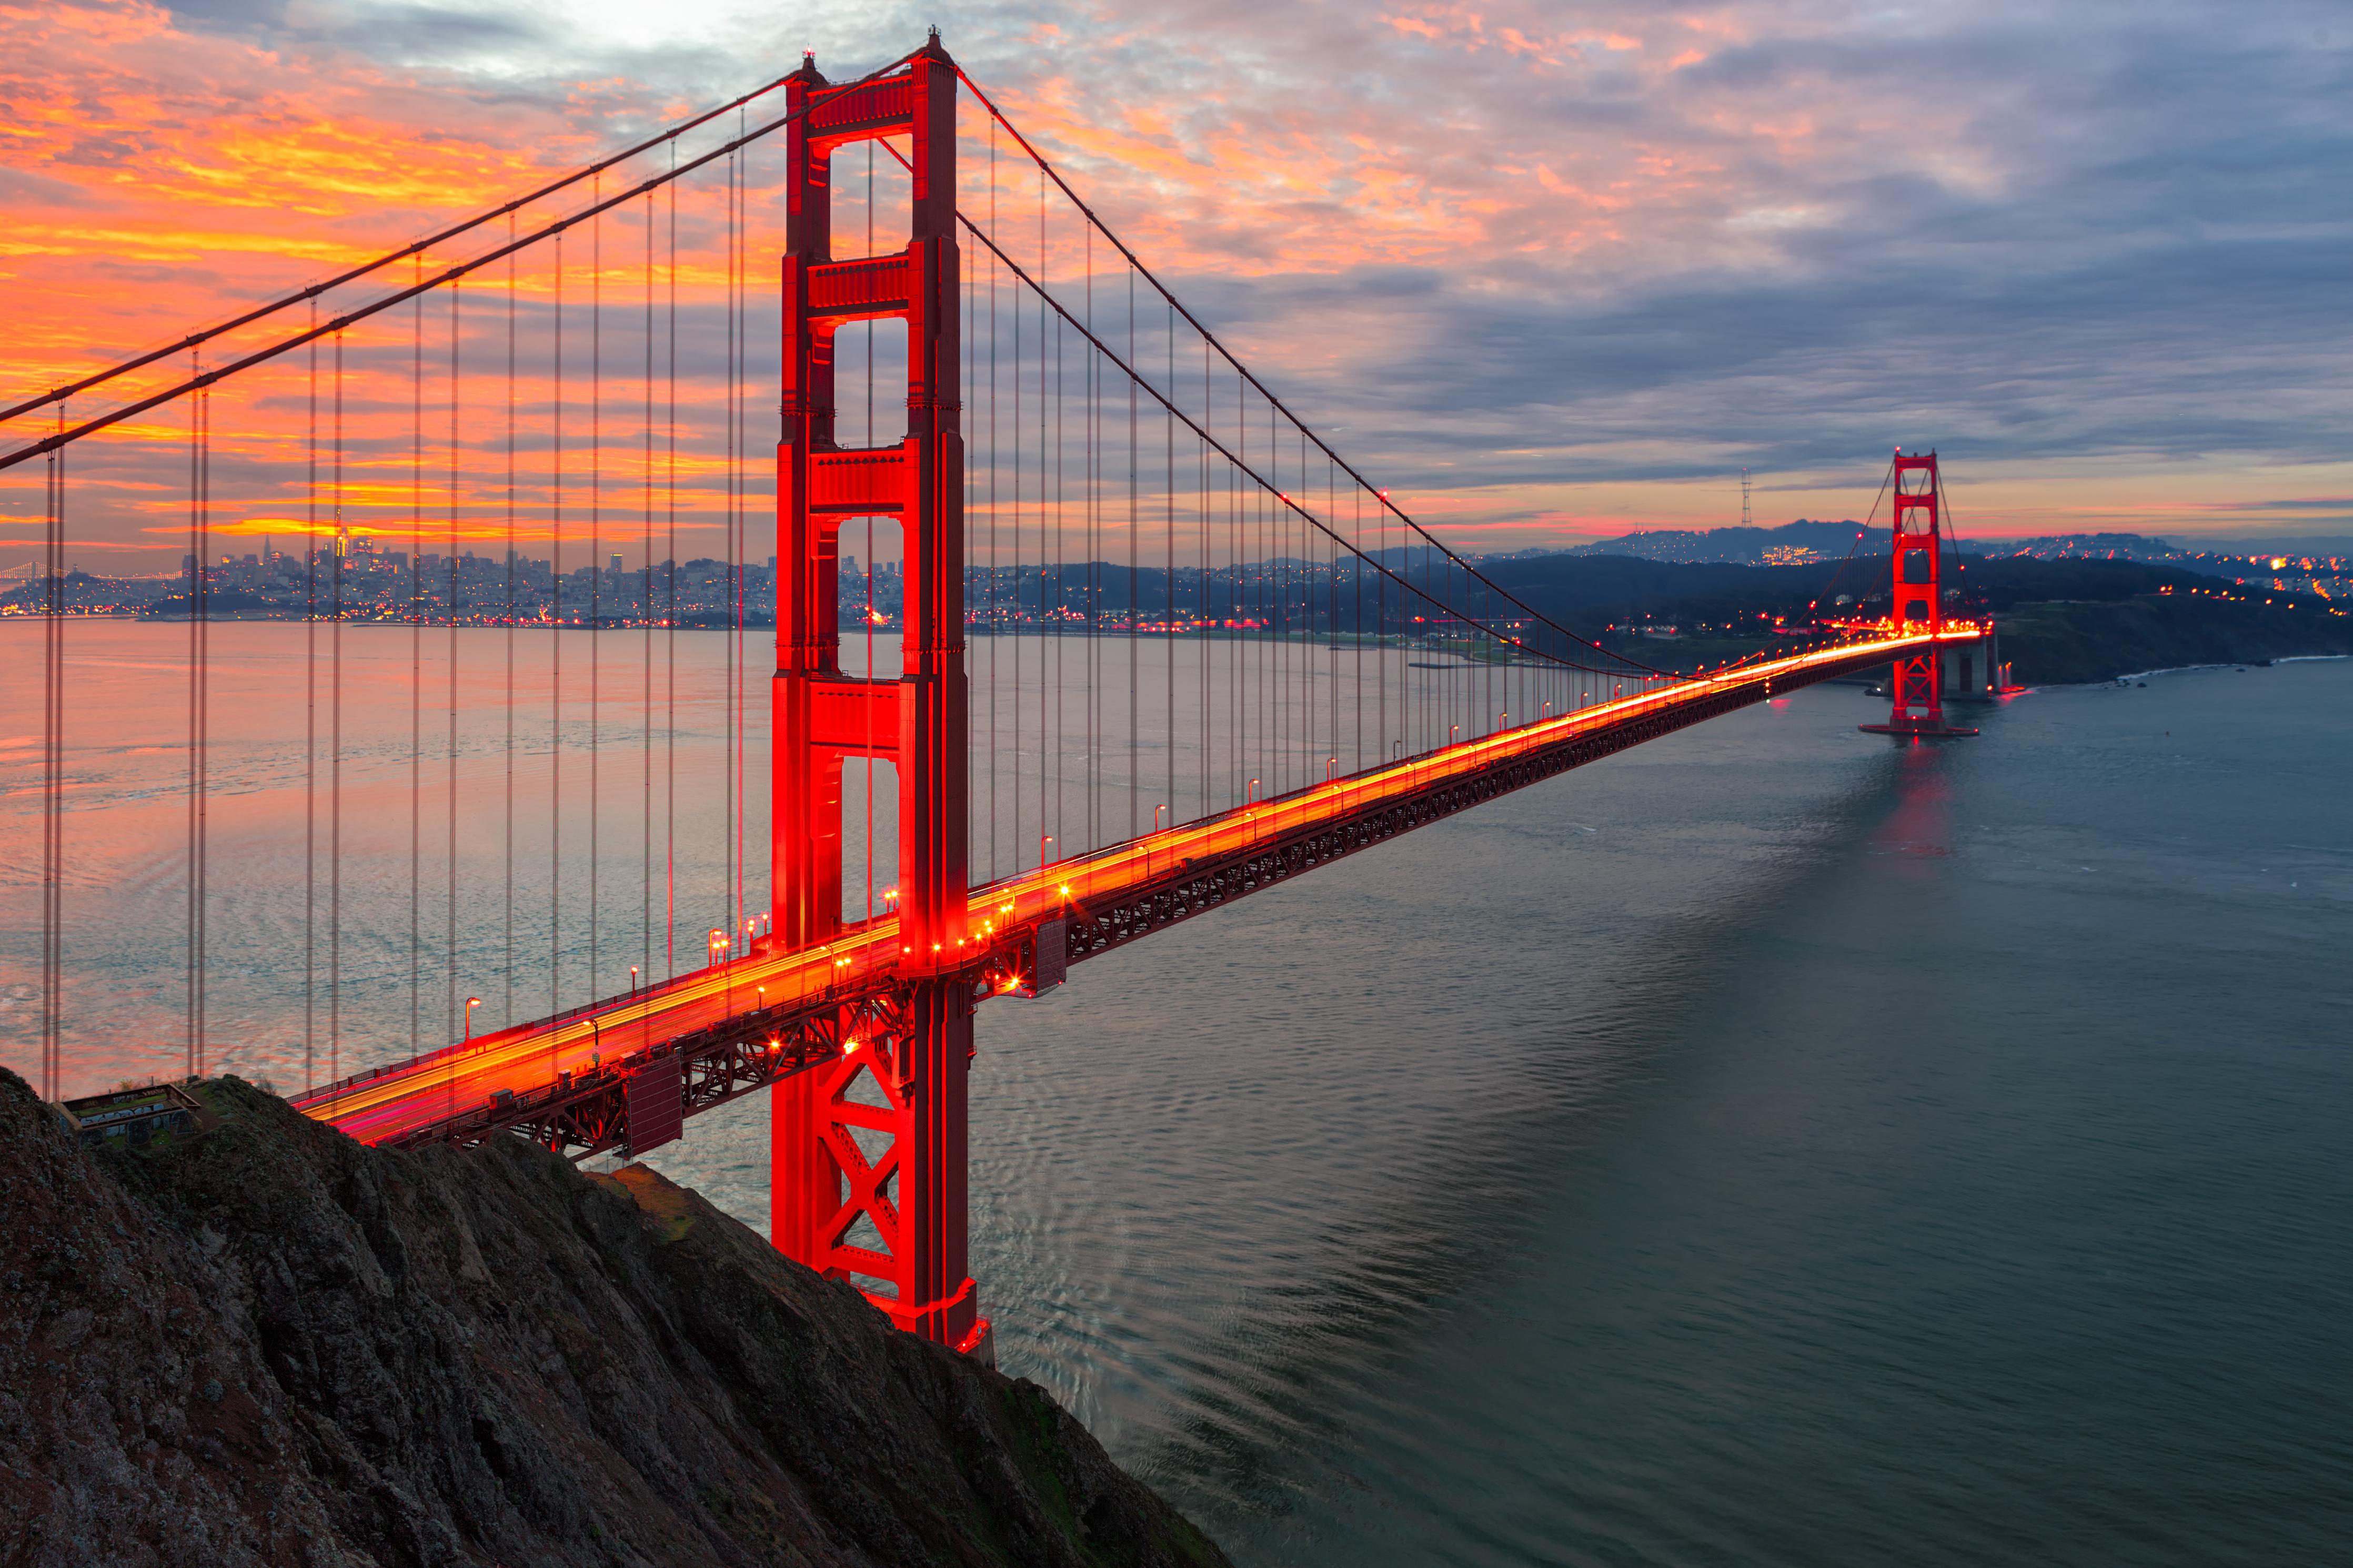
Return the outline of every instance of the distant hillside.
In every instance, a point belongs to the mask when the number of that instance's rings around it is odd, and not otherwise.
[[[1855,521],[1825,521],[1800,519],[1777,527],[1725,527],[1697,531],[1670,530],[1641,531],[1614,539],[1558,552],[1574,556],[1615,556],[1676,563],[1803,564],[1818,559],[1838,560],[1856,548],[1856,535],[1866,531]],[[1878,539],[1864,538],[1859,553],[1885,553],[1886,528],[1870,530]]]
[[[2209,662],[2251,662],[2300,655],[2353,653],[2353,621],[2334,600],[2167,565],[2081,556],[2049,559],[1966,556],[1950,576],[1957,613],[1995,614],[2016,679],[2030,684],[2100,680],[2133,670]],[[1557,555],[1487,564],[1486,574],[1527,605],[1579,632],[1662,668],[1692,668],[1771,646],[1774,622],[1803,626],[1815,601],[1824,615],[1875,616],[1889,610],[1888,563],[1884,554],[1856,559],[1841,571],[1831,563],[1767,567]]]
[[[2022,603],[1998,616],[2003,658],[2022,684],[2059,684],[2104,680],[2137,671],[2209,664],[2254,664],[2295,657],[2353,654],[2353,622],[2331,614],[2324,602],[2310,599],[2217,600],[2178,595],[2100,603],[2079,601]]]
[[[2211,572],[2271,570],[2271,559],[2311,560],[2313,566],[2337,574],[2353,565],[2353,538],[2328,538],[2210,541],[2184,545],[2133,533],[2099,532],[1964,542],[1962,547],[1993,555],[2019,555],[2042,559],[2110,559],[2158,563],[2183,563]]]
[[[1890,565],[1883,553],[1798,566],[1662,563],[1612,556],[1552,556],[1491,563],[1482,568],[1488,577],[1541,613],[1580,628],[1589,624],[1676,618],[1715,624],[1734,617],[1754,621],[1758,613],[1797,618],[1818,600],[1822,612],[1873,613],[1888,606]],[[2088,559],[1988,558],[1970,555],[1952,564],[1947,585],[1957,590],[1961,606],[2005,611],[2021,603],[2052,600],[2114,602],[2159,592],[2218,587],[2228,580],[2176,567]]]
[[[1778,527],[1726,527],[1693,531],[1639,531],[1614,539],[1551,553],[1578,556],[1617,556],[1676,563],[1801,564],[1816,559],[1839,560],[1852,551],[1861,554],[1886,553],[1889,531],[1884,525],[1866,528],[1850,520],[1837,522],[1800,519]],[[1971,553],[2043,560],[2081,559],[2168,563],[2208,559],[2162,540],[2131,533],[2100,532],[1983,542],[1962,538],[1957,546]]]
[[[2126,561],[2151,563],[2164,563],[2189,560],[2189,553],[2164,540],[2126,532],[2095,532],[1968,542],[1968,548],[1996,557],[2020,557],[2042,560],[2073,559]]]
[[[2188,546],[2137,533],[2100,531],[2003,540],[1979,540],[1964,535],[1951,542],[1959,553],[1990,561],[2101,562],[2173,566],[2243,584],[2266,584],[2274,590],[2313,594],[2330,598],[2353,597],[2353,540],[2240,541]],[[1801,519],[1778,527],[1640,531],[1610,540],[1561,551],[1531,550],[1482,558],[1481,570],[1492,575],[1542,560],[1612,558],[1683,565],[1801,566],[1888,552],[1888,529]]]

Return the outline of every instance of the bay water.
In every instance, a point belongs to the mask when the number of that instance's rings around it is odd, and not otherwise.
[[[2317,1563],[2353,1557],[2353,663],[2163,673],[2140,685],[2041,690],[1984,713],[1979,738],[1908,748],[1854,730],[1875,705],[1852,688],[1817,689],[1682,732],[1366,852],[1083,965],[1047,998],[984,1006],[973,1087],[974,1266],[1006,1371],[1041,1382],[1244,1564]],[[124,727],[121,742],[75,764],[76,954],[98,973],[77,1001],[76,1089],[178,1061],[175,756]],[[227,868],[244,844],[265,861],[236,886],[216,1066],[300,1080],[303,877],[257,847],[284,835],[305,710],[236,704],[216,723]],[[404,876],[353,875],[353,1051],[396,1049],[407,1023],[405,698],[355,726],[352,853]],[[28,1072],[31,846],[22,628],[9,628],[0,1059]],[[766,1107],[750,1100],[705,1116],[649,1162],[765,1226]],[[171,701],[167,627],[85,640],[125,705]],[[303,627],[216,627],[226,666],[283,695]],[[724,815],[705,754],[722,727],[702,669],[687,700],[688,816]],[[350,631],[355,664],[398,695],[406,634]],[[725,857],[704,844],[686,875],[723,903]],[[650,950],[664,935],[640,906],[605,942]],[[491,943],[494,914],[468,907],[448,931]]]

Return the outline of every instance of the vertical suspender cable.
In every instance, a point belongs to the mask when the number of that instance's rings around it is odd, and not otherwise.
[[[1027,821],[1021,810],[1025,773],[1022,762],[1023,721],[1023,606],[1022,527],[1026,430],[1024,420],[1023,347],[1026,302],[1016,290],[1008,313],[1011,319],[1010,476],[1008,488],[1012,529],[1014,639],[1010,670],[1012,755],[1009,817],[1015,831],[1011,867],[1018,873],[1027,858]],[[992,174],[991,198],[994,214],[995,178]],[[1042,611],[1042,558],[1040,554],[1040,592]]]
[[[1176,501],[1174,460],[1174,414],[1164,413],[1164,601],[1166,791],[1172,821],[1182,815],[1176,785],[1176,677],[1177,659],[1177,609],[1175,542]],[[1166,374],[1173,396],[1176,390],[1176,338],[1172,310],[1167,319],[1165,341],[1166,362]]]
[[[1055,567],[1053,612],[1057,618],[1054,643],[1054,703],[1052,719],[1054,804],[1051,823],[1064,856],[1069,853],[1062,757],[1068,732],[1064,691],[1064,603],[1066,581],[1066,460],[1064,444],[1065,357],[1061,321],[1058,315],[1053,323],[1053,387],[1050,403],[1041,403],[1041,416],[1050,408],[1053,425],[1050,519],[1053,530]],[[1045,206],[1041,186],[1040,207],[1041,286],[1045,281]]]
[[[667,452],[664,485],[667,531],[663,575],[666,596],[664,615],[666,702],[665,742],[665,969],[667,976],[675,977],[675,870],[677,542],[677,182],[667,184],[667,231],[666,252]],[[677,163],[675,142],[670,152],[673,170]]]
[[[502,1026],[514,1023],[514,878],[513,864],[515,773],[514,760],[515,674],[518,550],[516,524],[517,471],[516,377],[516,260],[512,253],[508,258],[506,298],[506,434],[504,679],[503,880],[503,968]],[[514,217],[509,215],[510,241],[513,237]]]
[[[652,771],[651,723],[653,655],[654,384],[655,300],[654,242],[656,214],[652,194],[649,192],[644,213],[645,228],[642,273],[643,315],[641,583],[638,608],[641,630],[640,749],[641,752],[641,888],[640,892],[641,973],[651,980],[650,902],[651,795]]]
[[[1080,350],[1084,400],[1082,462],[1085,539],[1082,566],[1087,594],[1086,635],[1083,650],[1087,818],[1082,848],[1092,848],[1104,837],[1100,823],[1101,695],[1102,667],[1101,629],[1102,568],[1104,563],[1103,498],[1104,460],[1100,440],[1103,416],[1100,363],[1088,351]],[[1091,246],[1083,262],[1087,322],[1092,331],[1093,275]]]
[[[185,985],[185,1073],[192,1079],[201,1071],[201,1047],[205,898],[202,830],[204,787],[203,696],[205,681],[204,637],[208,542],[204,509],[206,391],[200,386],[190,401],[190,536],[188,600],[189,626],[187,720],[187,885]],[[192,374],[201,371],[195,354],[192,353]]]
[[[1087,812],[1084,848],[1092,849],[1103,838],[1098,820],[1100,786],[1099,769],[1102,743],[1099,722],[1101,700],[1100,610],[1100,570],[1104,553],[1102,543],[1102,458],[1098,437],[1101,416],[1100,365],[1097,357],[1089,353],[1082,361],[1082,384],[1087,400],[1084,422],[1084,490],[1086,533],[1084,563],[1087,589],[1084,705],[1086,717]],[[1084,293],[1088,331],[1092,331],[1093,278],[1090,230],[1084,262]]]
[[[1198,709],[1200,723],[1198,816],[1212,815],[1213,746],[1215,727],[1210,697],[1211,684],[1210,667],[1214,637],[1210,580],[1212,527],[1208,487],[1208,447],[1197,439],[1195,525],[1198,532],[1199,574],[1196,581],[1195,618],[1204,626],[1198,644]],[[1209,363],[1204,344],[1202,423],[1204,428],[1214,428],[1210,397]]]
[[[1377,760],[1385,763],[1391,761],[1401,748],[1390,744],[1387,704],[1387,677],[1390,662],[1386,590],[1388,574],[1376,574],[1376,626],[1377,640]],[[1386,507],[1377,513],[1380,530],[1378,560],[1386,563],[1388,552],[1389,520]]]
[[[1128,667],[1129,837],[1139,832],[1140,796],[1139,620],[1139,458],[1136,389],[1132,376],[1127,384],[1128,480],[1127,533],[1128,552],[1127,636]],[[1135,363],[1135,329],[1133,268],[1128,269],[1127,348],[1129,363]]]
[[[422,515],[424,450],[422,418],[423,353],[422,349],[424,295],[418,294],[412,303],[412,415],[411,549],[407,564],[409,595],[411,731],[409,767],[410,843],[409,888],[409,1045],[412,1057],[421,1050],[421,664],[423,618]],[[414,265],[420,281],[422,258],[420,255]]]
[[[197,921],[198,885],[195,825],[198,782],[197,730],[197,643],[202,585],[205,569],[199,529],[198,477],[200,442],[201,392],[189,399],[189,547],[186,559],[186,602],[188,626],[186,713],[185,891],[184,977],[185,1073],[195,1077],[196,1050]],[[191,351],[191,377],[200,373],[200,355]]]
[[[62,827],[64,690],[63,687],[65,478],[65,451],[61,448],[50,453],[45,465],[45,510],[42,817],[41,1094],[46,1100],[62,1099]],[[65,399],[58,400],[57,424],[64,427]]]
[[[731,952],[743,933],[744,907],[744,838],[749,806],[744,795],[745,744],[744,706],[747,674],[744,643],[744,586],[747,426],[744,393],[749,365],[748,297],[745,286],[748,265],[748,203],[749,150],[734,161],[735,208],[731,231],[736,351],[729,391],[730,412],[734,423],[728,634],[733,673],[733,871],[729,908]],[[739,132],[744,114],[739,110]]]
[[[723,494],[724,560],[731,604],[734,561],[735,489],[739,471],[736,453],[735,392],[737,382],[738,328],[734,276],[736,246],[738,154],[731,152],[727,162],[724,197],[723,251],[723,298],[725,337],[722,405],[725,470]],[[720,903],[723,920],[732,934],[733,923],[732,909],[736,815],[734,697],[736,641],[730,618],[723,613],[720,622],[724,632],[723,657],[723,870]]]
[[[744,150],[734,163],[737,202],[729,238],[734,249],[734,321],[737,325],[734,372],[727,382],[727,409],[735,424],[732,528],[727,532],[727,647],[734,658],[734,883],[727,910],[727,935],[732,953],[744,928],[744,824],[751,814],[751,803],[744,799],[744,685],[751,672],[744,660],[744,494],[748,478],[743,468],[748,432],[744,416],[744,386],[751,374],[751,304],[743,280],[751,263],[751,152]],[[740,131],[744,110],[735,110]]]
[[[1000,563],[998,554],[997,515],[998,458],[997,416],[998,380],[998,275],[991,258],[975,258],[976,262],[988,266],[988,395],[987,398],[988,571],[988,622],[991,633],[988,658],[989,719],[988,722],[989,879],[993,884],[998,877],[999,814],[998,810],[997,736],[999,719],[999,651],[1005,633],[998,597]],[[997,211],[997,148],[994,121],[990,121],[987,197],[991,232],[995,233]]]
[[[1237,605],[1238,636],[1229,654],[1231,701],[1235,713],[1233,727],[1233,771],[1229,792],[1235,800],[1246,800],[1253,765],[1252,740],[1256,728],[1257,683],[1253,678],[1261,648],[1259,626],[1255,518],[1240,488],[1240,477],[1229,467],[1228,474],[1229,549],[1234,578],[1233,597]],[[1249,455],[1249,423],[1240,384],[1237,382],[1233,410],[1235,447],[1246,462]]]
[[[445,880],[445,1044],[458,1029],[458,946],[457,883],[459,855],[458,821],[459,617],[459,530],[461,474],[460,438],[460,283],[453,282],[449,289],[449,486],[446,557],[448,698],[445,805],[448,858]]]
[[[317,733],[317,572],[319,547],[318,504],[318,348],[315,340],[308,346],[308,463],[304,544],[305,561],[305,853],[304,1091],[316,1088],[315,1061]],[[310,306],[310,326],[316,327],[317,305],[315,297]]]
[[[591,219],[590,311],[591,363],[587,470],[590,590],[586,641],[588,669],[588,871],[587,994],[592,998],[602,994],[599,908],[601,886],[600,827],[601,824],[601,635],[606,565],[601,538],[601,482],[602,212]],[[595,198],[601,205],[601,174],[595,183]]]
[[[343,516],[345,438],[344,414],[344,335],[339,331],[333,334],[333,528],[330,562],[332,574],[330,797],[329,1045],[331,1083],[340,1083],[341,820],[343,655],[345,530]]]
[[[554,239],[552,295],[551,484],[549,523],[551,542],[551,644],[549,831],[550,835],[550,929],[549,1014],[561,1011],[561,891],[562,656],[565,630],[563,548],[563,296],[565,275],[561,234]]]
[[[209,701],[210,583],[203,564],[210,550],[210,441],[213,408],[213,392],[208,386],[198,394],[201,427],[199,502],[204,547],[199,553],[199,579],[203,584],[198,611],[197,719],[198,788],[196,805],[196,886],[197,966],[195,1038],[197,1057],[195,1069],[201,1074],[208,1066],[209,859]]]

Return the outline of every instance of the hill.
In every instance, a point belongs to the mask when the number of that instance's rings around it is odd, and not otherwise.
[[[1854,521],[1821,521],[1801,519],[1776,527],[1725,527],[1694,531],[1669,530],[1640,531],[1614,539],[1560,552],[1570,556],[1607,556],[1684,563],[1732,563],[1759,565],[1841,559],[1855,549],[1858,533],[1865,535],[1859,553],[1886,553],[1889,531],[1884,525],[1867,531]]]
[[[2200,663],[2248,662],[2313,654],[2353,653],[2353,618],[2336,600],[2166,566],[2119,560],[1963,557],[1951,575],[1955,613],[1994,615],[2002,637],[2002,653],[2020,682],[2052,684],[2100,680],[2136,670]],[[1774,625],[1802,626],[1814,615],[1869,616],[1889,608],[1886,557],[1861,557],[1843,566],[1762,567],[1555,555],[1486,563],[1485,574],[1532,607],[1573,629],[1661,668],[1691,668],[1772,646]],[[1672,641],[1649,636],[1672,627]]]
[[[895,1331],[857,1292],[788,1262],[743,1226],[641,1165],[596,1178],[520,1142],[406,1155],[367,1149],[233,1078],[195,1086],[216,1127],[134,1149],[85,1150],[21,1079],[0,1068],[0,1562],[17,1568],[165,1563],[176,1568],[411,1568],[447,1564],[597,1568],[1218,1565],[1223,1554],[1143,1485],[1112,1465],[1091,1436],[1039,1388]]]

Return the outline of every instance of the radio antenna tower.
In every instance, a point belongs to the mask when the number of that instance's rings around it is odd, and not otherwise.
[[[1744,467],[1741,477],[1742,505],[1740,525],[1745,529],[1751,526],[1750,484],[1749,470]]]

